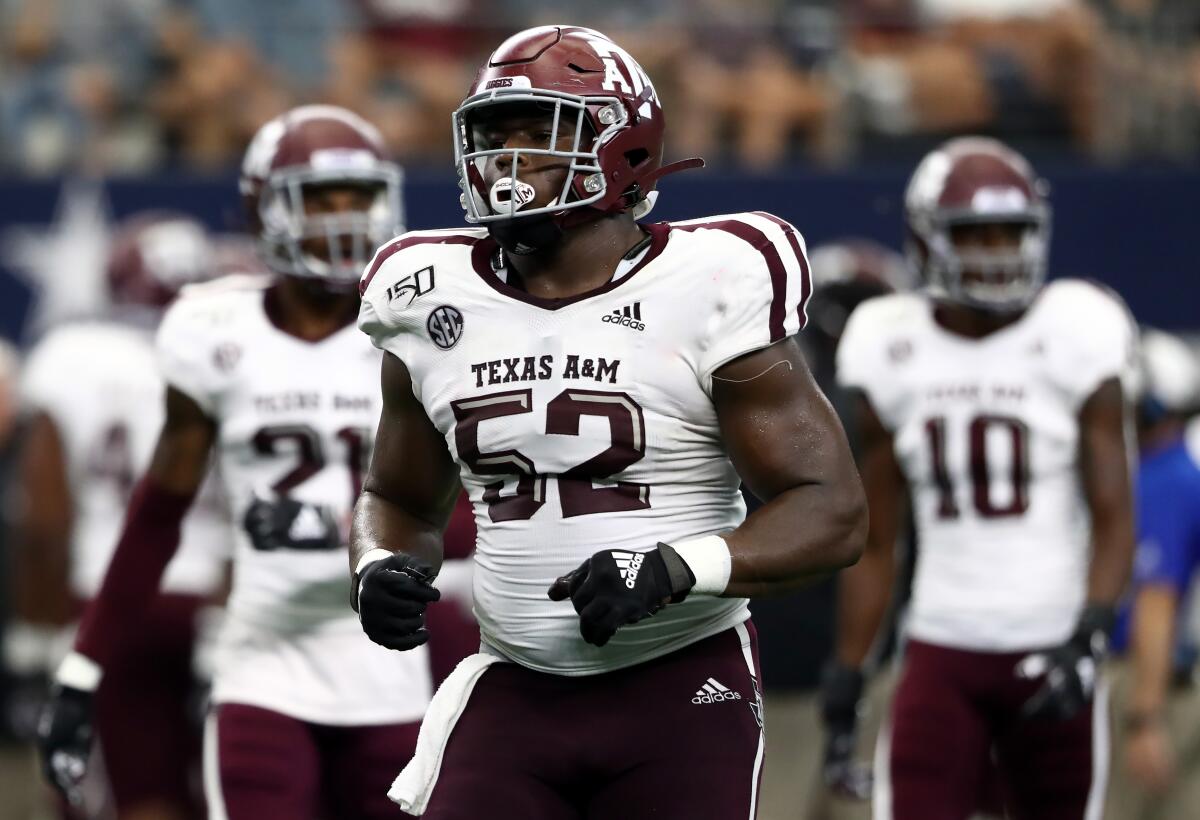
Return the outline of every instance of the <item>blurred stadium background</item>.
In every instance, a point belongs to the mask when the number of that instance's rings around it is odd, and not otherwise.
[[[672,219],[743,210],[770,210],[798,225],[811,247],[856,236],[900,250],[902,188],[918,156],[948,136],[972,132],[999,136],[1027,154],[1050,182],[1055,213],[1050,275],[1094,277],[1120,292],[1140,322],[1191,336],[1200,326],[1200,279],[1194,242],[1200,170],[1200,1],[1182,0],[609,0],[605,3],[457,0],[0,0],[0,335],[18,355],[55,323],[104,310],[103,273],[112,230],[124,216],[152,207],[191,213],[223,237],[221,250],[234,262],[244,251],[235,170],[249,137],[267,119],[300,102],[330,102],[352,108],[379,125],[406,170],[406,208],[411,229],[462,224],[451,161],[450,118],[479,60],[510,32],[535,24],[569,22],[601,28],[640,60],[657,85],[668,119],[668,159],[705,156],[710,168],[665,182],[655,218]],[[762,606],[762,621],[793,624],[787,645],[764,629],[767,693],[785,696],[810,690],[830,641],[828,586],[789,601]],[[11,392],[17,360],[0,354],[0,434],[10,455],[19,438],[19,415]],[[28,817],[30,810],[0,778],[0,817]],[[28,766],[15,779],[33,779]]]
[[[531,0],[256,0],[0,0],[0,335],[26,341],[47,322],[93,305],[107,228],[123,215],[145,207],[173,207],[194,213],[219,232],[239,230],[232,174],[250,134],[270,117],[298,102],[325,101],[348,106],[378,123],[409,174],[408,211],[411,228],[459,224],[450,163],[449,113],[461,98],[478,59],[508,33],[531,24],[569,19],[606,30],[641,60],[655,81],[669,117],[668,156],[703,155],[711,170],[673,180],[661,205],[663,218],[755,208],[777,211],[801,225],[810,245],[847,235],[866,235],[893,246],[899,243],[898,194],[915,158],[946,135],[979,131],[1010,140],[1052,181],[1056,215],[1053,273],[1092,276],[1116,286],[1143,321],[1178,329],[1190,327],[1195,291],[1188,226],[1200,152],[1200,3],[1184,0],[676,0],[555,3],[551,12]]]

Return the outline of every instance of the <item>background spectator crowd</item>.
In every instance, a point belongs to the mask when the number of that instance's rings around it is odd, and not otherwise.
[[[406,163],[444,162],[450,152],[449,114],[465,92],[474,66],[500,36],[531,24],[568,22],[595,26],[625,45],[655,79],[671,121],[670,155],[703,155],[711,162],[756,169],[805,164],[828,166],[912,156],[950,133],[992,133],[1035,155],[1073,155],[1104,162],[1160,160],[1183,162],[1200,158],[1200,4],[1190,0],[611,0],[602,4],[507,0],[0,0],[0,170],[28,174],[136,174],[158,170],[221,171],[232,167],[256,126],[297,102],[329,102],[349,107],[380,124],[394,152]]]

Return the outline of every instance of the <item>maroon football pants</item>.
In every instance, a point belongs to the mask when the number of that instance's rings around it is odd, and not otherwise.
[[[985,653],[946,648],[916,641],[908,643],[891,713],[889,784],[875,798],[884,805],[875,814],[900,820],[966,820],[985,800],[992,761],[998,769],[1000,791],[1009,816],[1017,820],[1080,820],[1099,816],[1098,802],[1102,799],[1106,727],[1092,724],[1106,719],[1104,706],[1088,707],[1070,721],[1021,719],[1020,709],[1043,681],[1018,679],[1013,670],[1026,653]]]
[[[496,663],[483,673],[450,737],[426,820],[656,820],[682,818],[689,820],[753,820],[763,753],[756,648],[750,622],[652,661],[599,676],[569,677],[539,673],[511,663]]]
[[[210,812],[212,820],[334,820],[399,820],[409,817],[385,796],[393,780],[413,755],[419,726],[415,723],[367,726],[326,726],[306,722],[269,710],[241,704],[222,704],[215,708],[206,742],[206,778]]]
[[[104,765],[117,809],[122,814],[150,805],[168,805],[182,816],[203,817],[202,801],[195,788],[200,764],[200,734],[198,721],[189,714],[189,699],[195,687],[192,664],[196,612],[203,602],[200,597],[165,593],[155,598],[139,629],[123,641],[105,668],[105,674],[96,696],[96,732],[104,757]]]

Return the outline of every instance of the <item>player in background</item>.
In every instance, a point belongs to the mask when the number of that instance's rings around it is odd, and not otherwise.
[[[802,239],[793,226],[767,213],[743,213],[675,223],[639,224],[653,204],[660,176],[698,162],[662,165],[664,116],[650,79],[626,52],[598,31],[550,25],[515,34],[492,53],[454,117],[457,157],[470,228],[410,233],[381,248],[363,278],[362,328],[383,351],[383,409],[371,468],[356,513],[351,558],[363,627],[381,645],[408,650],[429,638],[421,616],[442,556],[442,532],[461,481],[475,506],[478,531],[474,592],[484,651],[467,659],[440,689],[422,728],[422,746],[391,792],[402,806],[432,818],[752,818],[762,757],[761,705],[747,597],[784,592],[856,560],[866,526],[862,493],[841,426],[813,380],[795,342],[811,287]],[[738,475],[766,504],[746,519]]]
[[[19,540],[14,556],[16,621],[5,632],[7,665],[26,674],[51,674],[68,649],[78,615],[100,588],[136,477],[148,464],[163,417],[161,396],[164,386],[155,366],[154,332],[168,304],[185,285],[205,279],[212,273],[212,243],[203,226],[187,216],[169,212],[144,212],[127,219],[115,233],[107,269],[109,308],[104,316],[59,326],[40,341],[28,357],[21,378],[22,407],[29,417],[18,480],[20,496],[15,524]],[[107,676],[95,696],[95,722],[106,776],[89,784],[89,814],[94,814],[110,798],[120,818],[188,818],[202,816],[202,801],[194,788],[200,764],[200,732],[188,705],[196,685],[191,668],[199,612],[220,589],[230,551],[228,519],[211,481],[183,525],[179,550],[166,569],[159,593],[148,601],[141,629],[112,654]]]
[[[160,369],[167,382],[166,418],[149,468],[137,484],[115,555],[99,594],[86,612],[73,651],[58,669],[54,697],[42,723],[41,744],[47,775],[69,795],[85,767],[95,690],[118,647],[137,634],[205,470],[215,455],[236,527],[233,583],[216,655],[211,711],[205,734],[205,782],[210,816],[235,820],[395,817],[384,791],[396,770],[410,757],[431,689],[426,655],[389,653],[366,639],[349,604],[345,546],[351,511],[371,449],[371,428],[379,420],[378,379],[380,356],[353,327],[358,310],[357,278],[372,249],[402,230],[401,170],[384,156],[378,130],[351,112],[329,106],[304,106],[263,125],[247,150],[240,183],[248,218],[274,277],[221,279],[185,292],[166,315],[157,338]]]
[[[43,808],[45,792],[40,781],[30,779],[31,748],[37,713],[45,697],[47,674],[35,655],[29,668],[13,668],[9,662],[16,659],[0,654],[0,793],[5,796],[4,806],[19,817],[31,816]],[[19,376],[22,357],[15,345],[0,337],[0,486],[9,503],[8,516],[0,520],[0,580],[0,648],[8,628],[20,620],[14,609],[13,550],[17,542],[11,526],[16,502],[15,489],[17,466],[27,421],[19,412]]]
[[[1188,603],[1194,601],[1196,571],[1200,568],[1200,472],[1196,452],[1184,436],[1188,418],[1200,407],[1200,369],[1194,353],[1181,339],[1153,329],[1142,333],[1136,407],[1141,458],[1137,480],[1138,544],[1131,591],[1114,636],[1113,649],[1125,657],[1114,668],[1114,774],[1105,816],[1111,820],[1170,820],[1194,815],[1200,796],[1200,776],[1194,751],[1200,741],[1200,694],[1192,677],[1195,660],[1194,638],[1186,634]]]
[[[765,710],[770,716],[772,730],[766,737],[761,813],[765,817],[802,816],[846,820],[855,816],[869,816],[869,808],[859,804],[850,806],[824,788],[821,779],[823,757],[820,745],[812,740],[820,736],[819,691],[820,672],[832,654],[834,612],[836,604],[837,576],[832,576],[784,598],[756,600],[752,608],[763,664]],[[864,300],[892,292],[911,290],[913,277],[903,255],[866,238],[847,237],[809,249],[813,286],[812,296],[806,308],[809,323],[797,339],[816,382],[846,424],[853,395],[835,383],[835,350],[851,312]],[[752,496],[746,498],[749,513],[758,507],[759,501]],[[857,443],[850,437],[851,451]]]
[[[862,562],[841,576],[836,665],[825,686],[829,754],[853,734],[864,663],[888,604],[906,495],[911,495],[919,549],[906,623],[907,642],[887,733],[878,744],[874,816],[931,820],[967,818],[978,805],[993,749],[1014,818],[1078,818],[1098,816],[1107,758],[1104,702],[1092,706],[1098,666],[1130,568],[1134,536],[1122,375],[1130,369],[1135,332],[1123,306],[1111,293],[1084,281],[1064,280],[1044,285],[1050,216],[1043,185],[1023,158],[995,140],[965,138],[950,141],[923,159],[908,185],[905,202],[910,256],[926,282],[925,292],[882,297],[862,304],[849,321],[838,352],[839,381],[861,393],[858,411],[860,467],[870,506],[870,533]]]

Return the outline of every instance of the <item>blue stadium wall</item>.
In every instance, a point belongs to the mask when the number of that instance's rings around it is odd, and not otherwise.
[[[1093,168],[1046,168],[1055,208],[1051,276],[1088,276],[1107,283],[1124,296],[1138,320],[1173,330],[1200,329],[1200,274],[1197,268],[1200,226],[1200,172],[1176,170],[1102,171]],[[795,223],[811,245],[850,235],[870,237],[898,248],[902,238],[900,206],[907,169],[862,169],[843,173],[798,172],[760,176],[703,171],[685,173],[666,180],[654,219],[679,219],[747,210],[769,210]],[[193,213],[214,228],[233,231],[241,222],[234,177],[191,178],[175,175],[107,182],[113,213],[117,218],[140,209],[166,207]],[[405,197],[411,229],[462,225],[453,178],[449,174],[410,171]],[[51,221],[61,185],[54,181],[4,181],[0,183],[0,231],[13,224],[34,225]],[[0,262],[0,335],[18,339],[30,301],[30,293]]]

